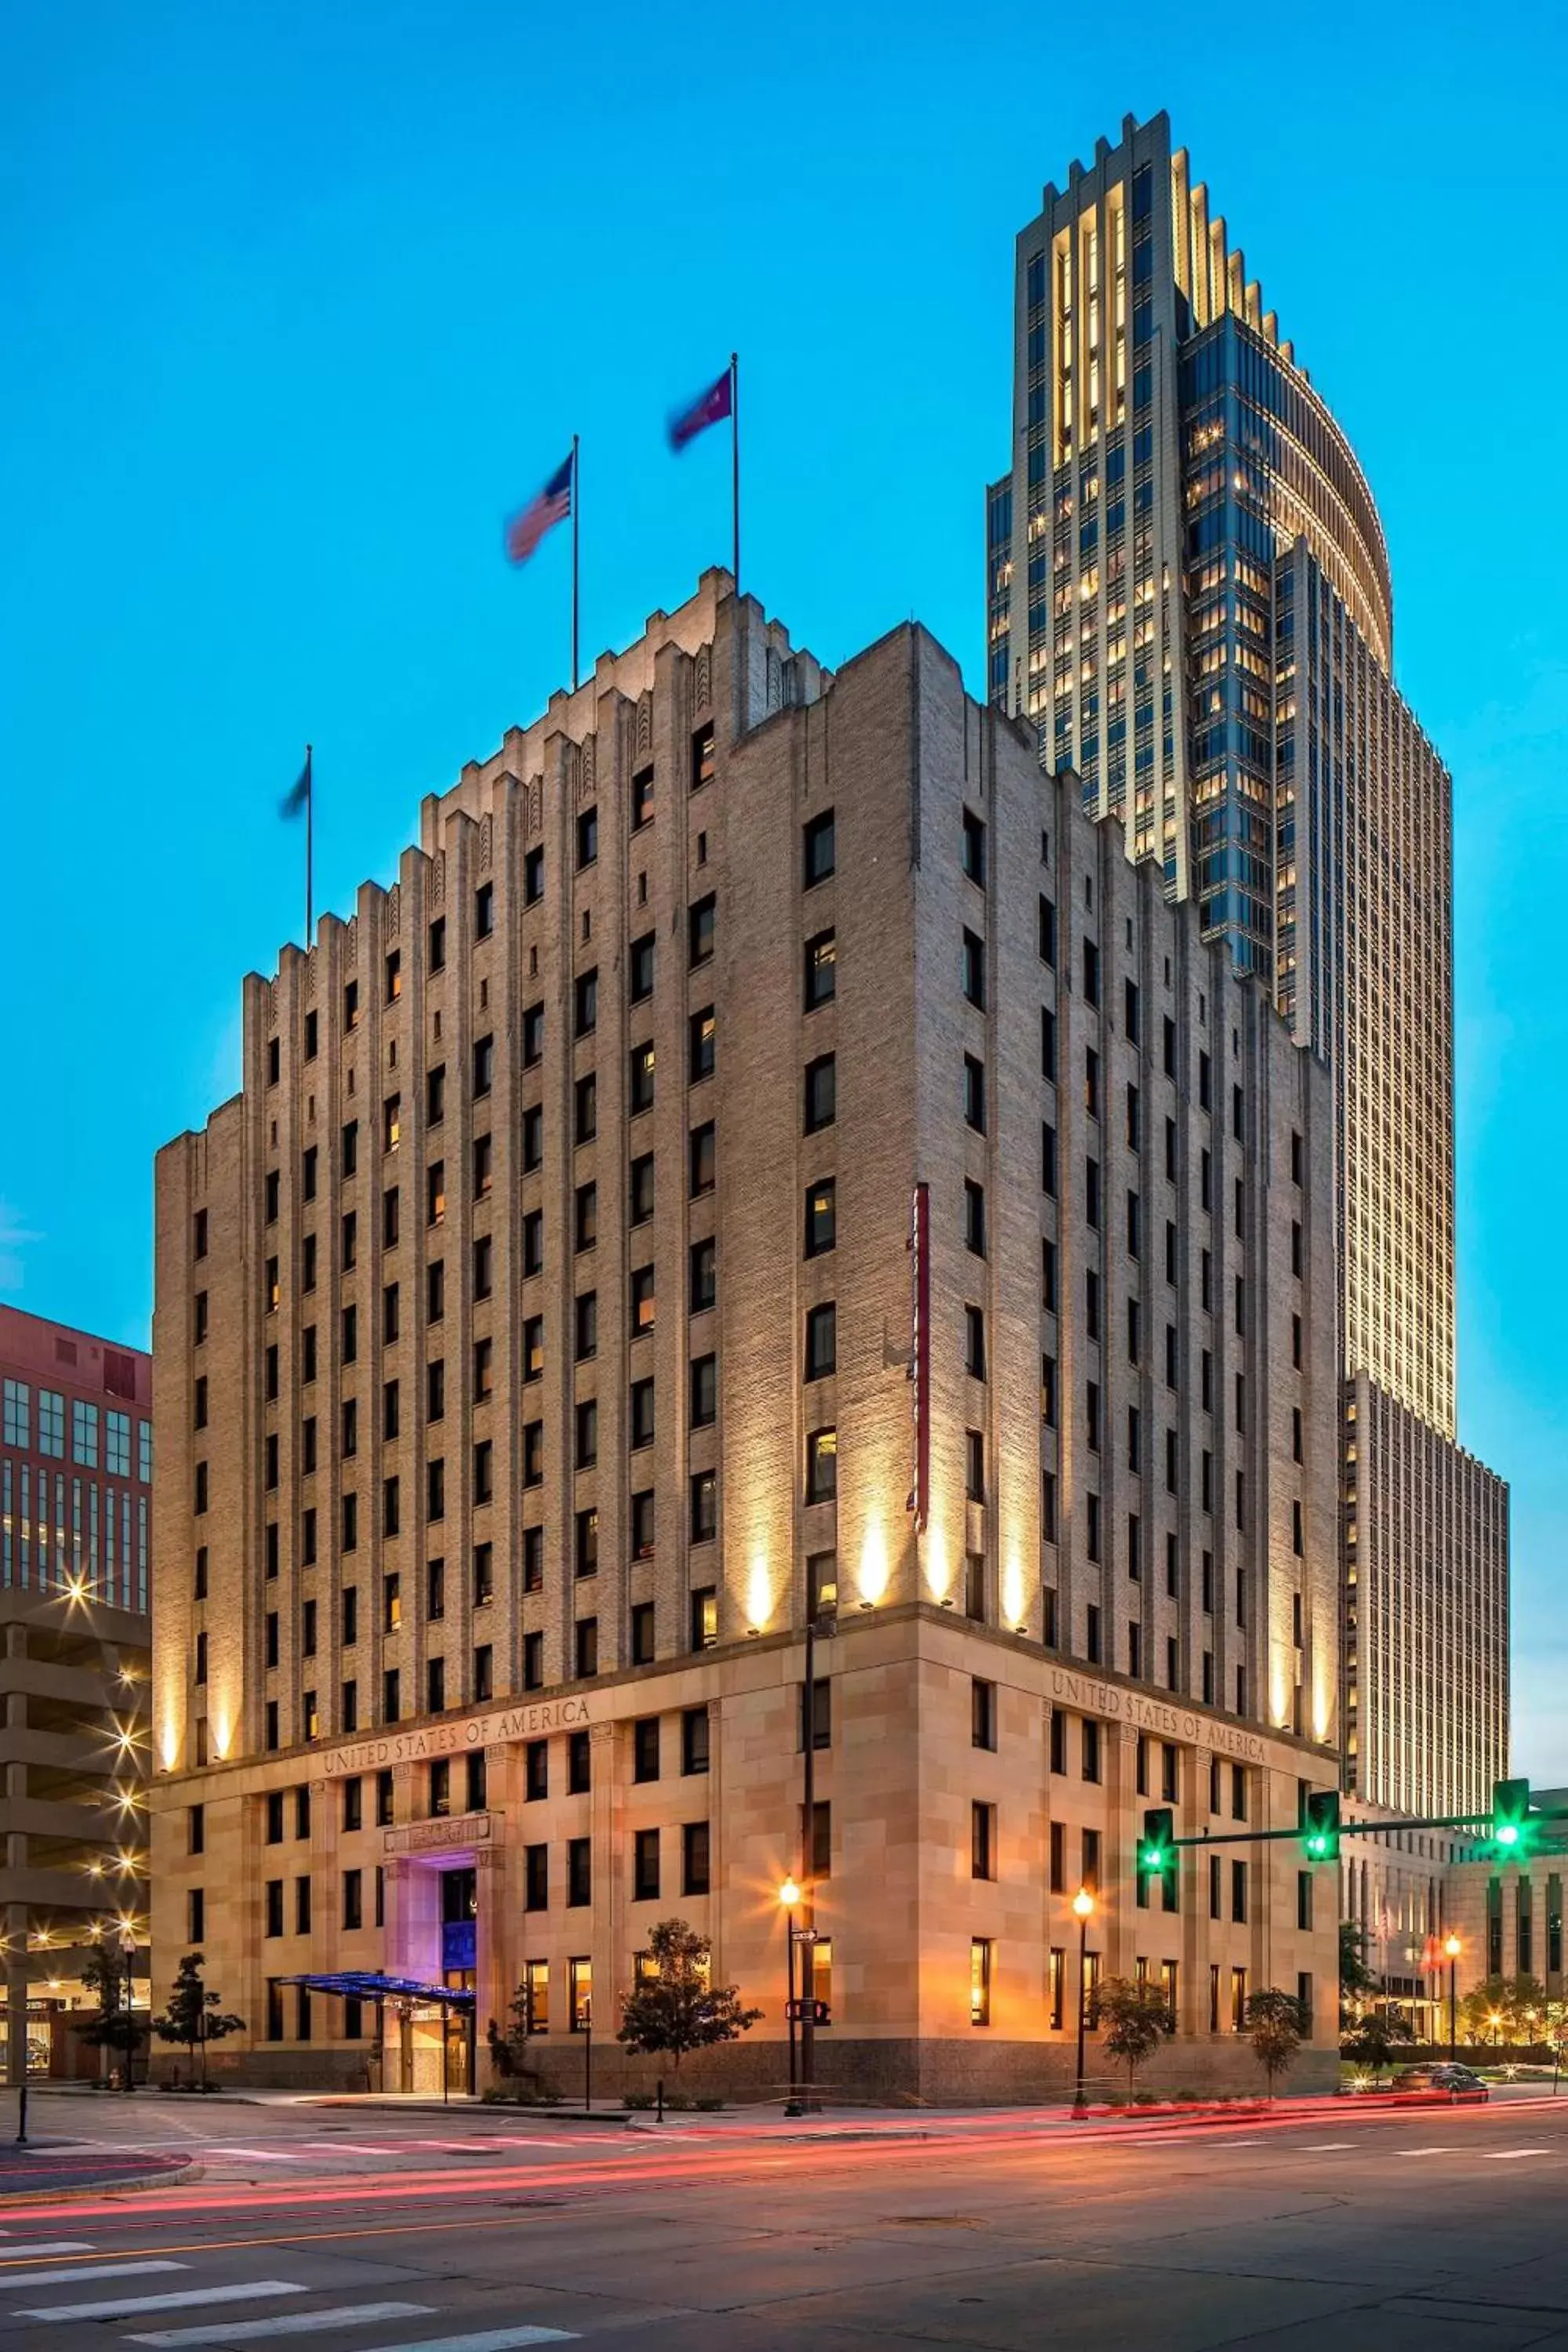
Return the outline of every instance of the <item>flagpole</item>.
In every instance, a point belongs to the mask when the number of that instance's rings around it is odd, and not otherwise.
[[[732,565],[735,592],[739,596],[741,582],[740,465],[738,354],[732,352],[731,362],[731,403],[732,431]]]
[[[305,947],[308,953],[312,940],[313,928],[313,770],[312,747],[308,743],[306,753],[306,916]]]
[[[572,674],[574,693],[577,689],[579,675],[579,437],[574,433],[573,442],[572,474],[572,514],[573,534],[572,567]]]

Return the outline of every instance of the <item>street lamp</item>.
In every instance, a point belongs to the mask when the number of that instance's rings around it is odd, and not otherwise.
[[[1445,1940],[1443,1948],[1448,1962],[1448,1999],[1450,2062],[1455,2061],[1457,2051],[1457,2028],[1456,1974],[1457,1959],[1462,1948],[1461,1941],[1456,1933],[1450,1931]]]
[[[1081,2119],[1087,2116],[1085,2099],[1085,2062],[1087,1951],[1086,1947],[1088,1923],[1095,1909],[1094,1897],[1086,1887],[1081,1887],[1072,1900],[1071,1908],[1079,1924],[1078,1984],[1076,2084],[1072,2116]]]
[[[795,1911],[801,1898],[799,1885],[792,1875],[787,1877],[778,1890],[778,1898],[785,1912],[787,1955],[787,2013],[789,2095],[784,2113],[791,2116],[800,2112],[797,2091],[795,1990]]]

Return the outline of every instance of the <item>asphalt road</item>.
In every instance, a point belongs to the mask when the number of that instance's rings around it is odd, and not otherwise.
[[[776,2120],[600,2134],[460,2109],[450,2119],[378,2109],[206,2107],[186,2126],[205,2165],[199,2184],[126,2197],[0,2209],[0,2347],[190,2349],[298,2342],[302,2352],[509,2352],[512,2346],[605,2337],[636,2352],[928,2352],[934,2344],[983,2352],[1135,2345],[1147,2352],[1258,2346],[1275,2352],[1444,2352],[1568,2345],[1568,2103],[1503,2102],[1374,2117],[1347,2102],[1303,2117],[1151,2130],[1004,2116],[791,2126]],[[100,2114],[80,2127],[117,2132],[121,2118]],[[148,2142],[155,2111],[131,2102]]]

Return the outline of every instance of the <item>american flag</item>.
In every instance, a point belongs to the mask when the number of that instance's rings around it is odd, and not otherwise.
[[[733,380],[731,367],[725,372],[683,409],[671,415],[668,425],[669,445],[673,451],[679,452],[696,436],[710,426],[732,414]]]
[[[531,502],[508,520],[505,529],[505,551],[510,562],[520,565],[531,557],[547,532],[572,512],[574,460],[569,455]]]

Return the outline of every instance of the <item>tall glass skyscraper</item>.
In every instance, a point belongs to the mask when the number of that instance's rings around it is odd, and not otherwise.
[[[1346,436],[1308,377],[1161,113],[1050,187],[1016,246],[1013,467],[987,495],[988,690],[1038,730],[1044,764],[1078,772],[1087,808],[1121,824],[1130,857],[1160,861],[1169,894],[1190,898],[1334,1076],[1343,1399],[1343,1741],[1347,1785],[1366,1799],[1412,1812],[1483,1802],[1508,1754],[1508,1489],[1456,1443],[1451,779],[1392,681],[1394,590],[1376,504]]]

